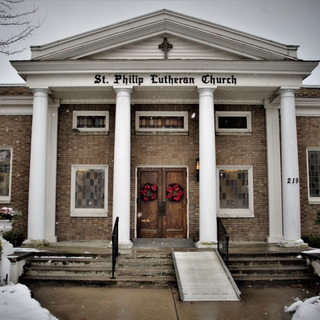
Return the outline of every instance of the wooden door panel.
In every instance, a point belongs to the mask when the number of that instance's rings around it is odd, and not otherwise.
[[[161,175],[158,169],[142,169],[139,171],[139,175],[138,184],[140,193],[138,199],[138,236],[140,237],[155,238],[160,237],[161,226],[160,225],[160,220],[158,216],[158,205],[159,187],[158,192],[157,199],[153,200],[144,201],[141,192],[141,190],[145,184],[149,184],[159,186]]]
[[[164,183],[166,202],[166,216],[163,222],[163,229],[166,237],[170,238],[183,237],[187,237],[186,218],[187,199],[186,192],[186,173],[185,169],[164,169]],[[168,198],[168,187],[176,184],[180,186],[180,190],[184,192],[180,200],[176,201],[172,199],[173,198]],[[169,201],[171,199],[174,201]]]

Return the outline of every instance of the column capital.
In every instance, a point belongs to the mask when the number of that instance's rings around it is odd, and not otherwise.
[[[207,85],[208,86],[202,85],[204,86],[198,86],[198,90],[199,94],[201,92],[209,91],[214,92],[216,90],[217,86],[209,85],[211,86]]]
[[[34,94],[40,92],[48,94],[49,92],[49,88],[47,87],[38,88],[34,88],[30,87],[30,88]]]
[[[133,86],[115,86],[112,88],[116,91],[115,92],[119,93],[118,92],[122,91],[126,92],[131,93],[133,89]]]
[[[285,87],[280,87],[279,92],[280,94],[288,92],[295,93],[298,89],[299,91],[300,87],[287,87],[283,86]]]

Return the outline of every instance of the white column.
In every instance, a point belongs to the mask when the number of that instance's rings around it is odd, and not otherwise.
[[[283,233],[284,239],[282,244],[286,246],[294,246],[303,243],[301,239],[300,205],[300,191],[298,157],[298,151],[297,136],[296,121],[294,89],[280,89],[281,104],[280,108],[281,112],[281,144],[282,166],[282,192],[283,202],[282,206],[283,212]]]
[[[114,154],[113,197],[113,226],[117,215],[119,218],[119,246],[125,248],[132,247],[132,243],[130,240],[130,168],[131,146],[131,116],[130,103],[132,87],[115,87],[116,95],[115,135]]]
[[[45,239],[45,225],[46,203],[46,165],[47,143],[47,125],[48,103],[48,96],[47,89],[34,89],[34,96],[33,112],[32,125],[31,152],[30,166],[29,187],[28,229],[28,240],[39,240],[41,241]]]
[[[56,188],[57,166],[57,148],[58,128],[58,124],[59,102],[53,105],[49,105],[48,112],[48,119],[47,142],[48,147],[47,150],[47,175],[46,206],[46,233],[45,239],[50,242],[57,242],[56,231]]]
[[[199,97],[199,162],[200,164],[199,173],[199,228],[200,238],[197,247],[208,247],[216,246],[217,242],[217,224],[216,220],[217,216],[216,211],[216,162],[215,139],[214,103],[213,93],[216,87],[198,87]]]
[[[281,183],[281,164],[280,139],[279,110],[278,106],[274,106],[266,105],[266,124],[267,146],[268,179],[268,194],[269,216],[269,230],[268,243],[279,243],[283,238],[282,210]]]

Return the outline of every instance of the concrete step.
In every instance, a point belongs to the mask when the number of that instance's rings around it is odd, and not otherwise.
[[[247,275],[235,275],[233,277],[237,284],[242,285],[247,285],[264,286],[279,286],[284,285],[289,286],[293,286],[301,284],[311,283],[315,283],[315,278],[312,276],[305,276],[307,275],[299,276],[290,276],[292,277],[284,276],[260,276],[256,275],[248,277]]]
[[[104,266],[108,265],[111,266],[112,262],[111,258],[99,258],[77,257],[53,257],[50,256],[46,257],[36,257],[31,260],[30,265],[33,266],[67,266],[65,265],[72,266],[85,266],[87,265]]]
[[[283,252],[252,252],[231,254],[229,258],[229,269],[234,278],[235,281],[240,284],[271,285],[289,284],[315,281],[312,272],[298,252],[294,251],[285,251]]]
[[[38,283],[42,282],[55,283],[73,284],[78,281],[83,284],[95,284],[119,286],[133,286],[164,287],[176,283],[175,274],[172,259],[170,253],[135,253],[122,254],[118,255],[115,275],[116,279],[111,279],[112,269],[112,260],[110,255],[63,255],[47,254],[35,256],[26,267],[24,275],[20,278],[20,282],[25,283]]]
[[[233,257],[229,258],[229,265],[232,266],[251,266],[262,265],[267,266],[265,265],[271,266],[292,265],[301,265],[302,261],[300,258],[290,257],[240,257],[238,258]]]
[[[116,279],[112,279],[108,276],[103,277],[87,276],[80,277],[70,276],[45,276],[45,277],[37,275],[28,276],[26,275],[21,279],[21,283],[28,285],[32,284],[41,285],[58,285],[77,285],[81,286],[85,285],[92,286],[99,286],[122,287],[126,288],[128,287],[137,288],[141,287],[152,288],[165,288],[176,284],[176,278],[168,276],[158,277],[116,277]]]
[[[270,276],[277,275],[281,276],[281,275],[285,276],[294,275],[302,275],[311,274],[310,270],[308,267],[301,265],[273,266],[275,267],[271,268],[269,266],[257,265],[259,266],[254,266],[238,267],[230,266],[229,269],[233,276],[240,275],[261,275]]]

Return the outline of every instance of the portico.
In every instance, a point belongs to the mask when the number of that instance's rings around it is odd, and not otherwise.
[[[230,229],[242,230],[235,239],[246,240],[244,228],[264,220],[264,224],[257,227],[260,231],[247,238],[296,245],[301,244],[298,149],[294,91],[302,85],[302,81],[316,66],[317,62],[297,60],[296,48],[258,38],[235,34],[233,30],[225,28],[229,41],[218,36],[215,24],[205,25],[196,19],[187,19],[182,15],[165,10],[132,20],[131,28],[124,31],[122,40],[116,45],[111,41],[115,34],[126,28],[124,22],[80,38],[76,36],[65,41],[32,48],[32,59],[28,61],[15,61],[11,63],[34,92],[29,188],[28,239],[55,241],[61,239],[95,238],[94,233],[87,235],[83,221],[103,227],[97,238],[110,238],[110,228],[118,215],[120,219],[119,241],[123,247],[131,247],[131,238],[136,235],[137,203],[141,186],[137,185],[136,168],[187,168],[186,185],[180,186],[186,198],[187,236],[195,238],[199,247],[215,246],[217,242],[216,217],[228,218]],[[99,184],[103,191],[104,201],[92,202],[80,187]],[[104,131],[85,129],[75,122],[71,124],[72,112],[75,119],[102,121]],[[154,198],[166,200],[167,205],[173,206],[166,197],[165,183],[157,181],[146,181],[154,186]],[[223,113],[222,119],[236,121],[245,118],[245,128],[221,127],[217,111]],[[165,59],[156,44],[165,37],[173,45]],[[140,112],[148,127],[133,126]],[[199,183],[196,181],[195,160],[200,159]],[[71,225],[80,232],[69,236],[66,231]],[[139,55],[141,48],[146,49],[154,54]],[[170,118],[181,126],[165,125]],[[157,22],[157,30],[150,29],[148,24]],[[181,47],[190,54],[182,59]],[[91,196],[95,201],[99,191],[91,191]],[[154,127],[154,118],[165,124]],[[84,45],[86,37],[90,37],[91,45]],[[182,145],[190,146],[188,153],[183,150]],[[75,173],[75,180],[70,179],[71,171]],[[178,181],[168,181],[162,178],[170,185]],[[78,207],[72,208],[74,198]],[[282,157],[280,162],[280,144]]]

